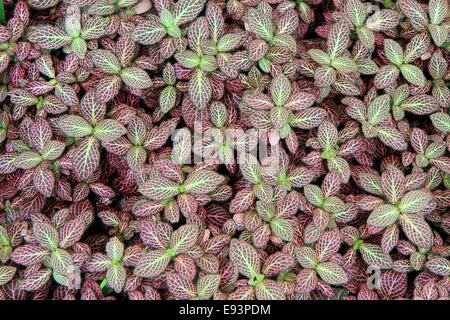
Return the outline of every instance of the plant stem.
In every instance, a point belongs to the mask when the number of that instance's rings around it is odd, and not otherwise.
[[[4,10],[3,0],[0,0],[0,23],[1,23],[5,25],[6,25],[5,8]]]

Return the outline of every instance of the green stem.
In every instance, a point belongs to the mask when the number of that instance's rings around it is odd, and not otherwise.
[[[5,26],[6,24],[6,20],[5,11],[3,3],[3,0],[0,0],[0,23],[4,24]]]

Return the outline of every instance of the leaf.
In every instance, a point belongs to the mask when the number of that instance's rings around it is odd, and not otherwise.
[[[383,228],[387,227],[395,223],[399,217],[400,213],[396,207],[387,203],[376,208],[369,216],[367,220],[367,224],[371,226]]]
[[[81,180],[85,180],[89,178],[94,172],[97,168],[100,162],[100,145],[95,137],[89,137],[81,142],[81,144],[77,147],[72,159],[74,171]]]
[[[161,274],[165,270],[169,263],[171,258],[169,254],[164,250],[154,250],[147,253],[143,254],[136,265],[134,269],[134,274],[139,277],[144,278],[152,278],[157,276]]]
[[[221,184],[225,183],[225,177],[211,170],[198,170],[188,175],[184,183],[185,191],[190,194],[205,194],[209,193],[213,191]]]
[[[189,82],[188,92],[193,104],[199,108],[199,109],[203,109],[210,100],[212,95],[212,88],[211,83],[209,78],[206,74],[202,69],[197,69],[194,73]]]
[[[176,273],[169,273],[167,276],[167,284],[168,288],[173,295],[177,299],[192,299],[197,295],[197,291],[195,285],[191,282],[187,280],[180,275]]]
[[[445,277],[449,276],[450,272],[450,263],[448,259],[441,257],[437,257],[431,259],[427,261],[426,266],[430,271],[438,275]]]
[[[232,239],[230,245],[229,252],[229,256],[231,261],[239,272],[246,277],[250,279],[256,277],[260,273],[261,265],[258,253],[254,247],[247,243],[241,240]]]
[[[421,69],[414,65],[408,64],[403,64],[400,68],[401,73],[406,80],[410,83],[419,87],[423,87],[425,86],[427,82],[425,77]]]
[[[326,111],[321,108],[312,107],[301,111],[294,113],[293,119],[291,120],[290,125],[301,129],[308,130],[314,128],[318,126],[322,123],[326,116]]]
[[[336,58],[344,53],[348,46],[350,41],[350,31],[348,27],[345,23],[341,22],[340,23],[336,23],[332,25],[328,33],[327,40],[327,49],[332,59]]]
[[[42,25],[37,27],[33,30],[29,36],[29,40],[36,43],[44,49],[57,49],[70,44],[72,42],[72,38],[69,35],[59,28],[54,26],[48,25]]]
[[[402,213],[413,214],[421,212],[428,207],[433,198],[430,193],[418,190],[413,190],[406,193],[400,201],[399,208]]]
[[[62,226],[59,230],[59,247],[65,249],[70,247],[81,239],[85,228],[85,220],[81,217],[77,217],[70,220]]]
[[[321,279],[327,283],[333,285],[340,285],[344,284],[348,281],[348,277],[346,273],[342,268],[342,267],[335,263],[331,262],[324,262],[326,263],[321,263],[317,266],[316,270]]]
[[[118,74],[121,69],[120,63],[117,57],[111,52],[107,50],[102,49],[98,49],[96,50],[91,52],[91,57],[94,64],[100,71],[110,74]]]
[[[207,0],[180,0],[175,4],[174,13],[174,23],[178,25],[182,25],[183,24],[194,20],[203,9],[203,8]]]
[[[40,263],[49,255],[49,251],[46,249],[36,245],[25,244],[15,249],[12,253],[10,257],[12,261],[16,263],[21,265],[30,266],[35,265]]]
[[[401,46],[395,41],[388,38],[384,39],[384,51],[388,60],[394,64],[394,65],[398,66],[402,65],[403,61],[403,50]]]
[[[267,41],[271,41],[273,37],[273,24],[269,16],[265,14],[259,10],[254,8],[249,8],[247,15],[248,22],[247,20],[249,31],[254,33],[256,36],[261,38]]]
[[[263,279],[262,282],[258,283],[255,288],[255,292],[257,300],[286,300],[285,295],[283,291],[277,284],[274,280],[267,279]]]
[[[20,286],[21,290],[28,291],[37,291],[42,288],[50,281],[52,272],[51,273],[51,269],[42,269],[44,270],[39,270],[35,272],[34,272],[25,278],[20,284]]]
[[[127,132],[126,128],[121,124],[117,121],[112,119],[105,119],[96,126],[93,131],[93,135],[101,141],[104,142],[112,142],[116,140]]]
[[[377,11],[366,20],[366,26],[371,30],[376,32],[380,32],[387,31],[394,28],[399,24],[400,20],[400,15],[396,10],[382,9],[384,10]]]
[[[17,269],[15,267],[11,266],[0,266],[0,286],[2,286],[7,283],[13,278],[15,274]]]
[[[421,217],[417,215],[413,214],[401,214],[400,217],[399,222],[404,232],[410,241],[422,248],[430,248],[433,244],[433,234],[431,229],[428,223]]]
[[[324,121],[318,128],[317,138],[320,145],[323,150],[326,150],[334,148],[337,144],[338,140],[338,131],[336,127],[330,122],[328,121]]]
[[[44,222],[35,222],[33,225],[33,234],[38,243],[44,248],[53,250],[57,248],[59,244],[59,238],[57,230],[53,226],[48,223]]]
[[[92,134],[93,129],[89,123],[83,118],[79,116],[75,115],[66,115],[58,118],[58,125],[65,135],[77,138],[82,138],[88,135]]]
[[[276,106],[284,106],[290,96],[292,91],[291,84],[287,77],[282,74],[280,74],[272,80],[270,90],[271,88],[271,93],[272,99],[274,102]]]
[[[388,269],[392,268],[393,264],[392,258],[387,254],[383,253],[380,246],[375,244],[367,243],[363,243],[359,248],[362,256],[368,267],[383,269]]]
[[[377,133],[380,140],[386,145],[397,151],[402,151],[406,149],[407,148],[407,144],[404,139],[401,133],[397,130],[393,128],[389,127],[378,127],[377,129]]]
[[[108,268],[106,274],[106,278],[108,281],[108,285],[117,293],[121,293],[125,285],[127,277],[126,269],[120,264],[116,264],[118,265],[113,265]]]
[[[429,114],[435,111],[439,108],[439,104],[437,100],[432,96],[424,94],[421,94],[410,97],[401,103],[400,107],[404,110],[410,112],[417,115],[424,115]]]
[[[144,89],[148,88],[152,86],[152,81],[147,72],[142,69],[135,67],[127,67],[129,68],[122,69],[119,74],[123,82],[129,87],[135,89]]]
[[[155,178],[151,178],[144,183],[144,184],[140,186],[139,191],[140,193],[149,198],[155,200],[162,200],[173,197],[179,194],[178,184],[166,178],[162,177],[157,177]]]
[[[83,118],[87,120],[91,125],[96,126],[100,121],[104,119],[106,112],[106,104],[98,102],[96,98],[95,90],[89,90],[80,101],[80,110]]]
[[[198,239],[200,232],[199,226],[191,224],[187,224],[182,226],[175,231],[173,233],[170,240],[170,246],[176,254],[180,254],[185,252],[195,245]]]
[[[348,0],[345,4],[344,9],[347,16],[353,24],[357,27],[362,27],[366,19],[367,13],[367,11],[365,5],[358,0]]]
[[[439,130],[445,133],[450,131],[450,115],[443,112],[438,112],[431,115],[430,118],[434,126],[435,127]]]
[[[397,204],[403,196],[405,191],[405,178],[401,170],[397,168],[393,167],[389,167],[386,171],[382,173],[381,180],[381,185],[384,195],[388,201],[392,204]]]
[[[159,21],[158,17],[151,14],[147,16],[147,19],[137,25],[134,29],[132,35],[132,39],[137,42],[144,45],[152,45],[161,41],[166,34],[166,31],[164,27]]]
[[[333,255],[337,253],[340,247],[341,243],[341,238],[339,232],[332,231],[328,231],[323,233],[316,245],[316,250],[319,261],[328,261]]]
[[[212,298],[214,294],[218,291],[220,284],[221,276],[218,274],[206,274],[206,275],[199,277],[198,281],[197,282],[197,295],[200,300],[208,300]]]

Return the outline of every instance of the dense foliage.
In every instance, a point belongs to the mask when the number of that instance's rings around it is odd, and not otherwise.
[[[325,299],[410,299],[423,300],[448,299],[450,290],[450,112],[450,20],[448,0],[31,0],[3,1],[0,12],[0,65],[0,299],[130,299],[134,300],[175,299],[288,299],[292,300]],[[263,147],[269,150],[264,154],[252,152]],[[196,162],[198,154],[208,155]]]

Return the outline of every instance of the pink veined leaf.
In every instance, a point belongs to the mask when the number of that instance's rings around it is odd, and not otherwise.
[[[400,297],[404,295],[407,289],[407,274],[401,273],[391,270],[387,270],[382,272],[380,279],[380,293],[387,299],[394,299]]]
[[[203,9],[205,4],[206,0],[181,0],[176,3],[174,10],[174,24],[181,25],[194,20]]]
[[[433,258],[428,261],[427,260],[426,266],[429,270],[438,275],[446,277],[450,274],[450,263],[448,259],[441,257],[436,257],[438,258]]]
[[[33,176],[33,184],[38,191],[43,195],[46,197],[50,197],[52,194],[54,188],[55,182],[55,178],[52,171],[43,167],[38,167],[40,168],[37,168]]]
[[[35,222],[33,225],[33,234],[38,243],[43,247],[47,249],[51,249],[52,250],[58,247],[59,243],[59,238],[57,230],[53,226],[48,223],[44,222]]]
[[[189,82],[189,90],[188,88],[189,95],[194,105],[203,110],[205,106],[210,100],[212,95],[212,89],[211,82],[205,71],[198,69],[194,73]]]
[[[325,150],[330,149],[336,146],[338,139],[338,133],[337,129],[334,125],[327,121],[324,121],[318,128],[318,133],[317,137],[321,148]]]
[[[108,280],[108,285],[117,293],[123,292],[122,291],[125,285],[127,276],[126,271],[126,269],[120,264],[110,266],[107,270],[106,275],[107,282]]]
[[[39,263],[43,261],[43,259],[49,255],[49,250],[39,246],[29,244],[25,244],[17,248],[12,252],[11,256],[11,260],[18,264],[28,266],[34,265]]]
[[[44,269],[34,272],[25,278],[20,284],[20,286],[21,290],[28,291],[37,291],[43,287],[50,281],[52,272],[51,269]]]
[[[250,279],[256,277],[260,273],[261,263],[256,249],[249,244],[241,240],[232,239],[230,245],[229,251],[230,261],[234,264],[236,268],[241,274]]]
[[[326,66],[321,66],[315,70],[314,77],[314,84],[318,87],[327,87],[332,85],[336,80],[336,76],[337,76],[336,72],[333,68]]]
[[[282,240],[290,242],[294,240],[294,226],[292,222],[286,219],[282,218],[275,218],[270,221],[270,226],[274,234]]]
[[[327,283],[333,285],[341,285],[347,282],[348,281],[348,277],[346,273],[342,267],[337,264],[333,262],[326,262],[324,263],[320,263],[316,268],[318,274],[321,279]]]
[[[317,264],[319,261],[317,254],[314,249],[313,249],[309,247],[302,247],[297,249],[295,253],[296,259],[301,266],[305,268],[314,268]]]
[[[304,293],[308,293],[316,289],[318,282],[317,272],[311,269],[303,269],[298,273],[297,278],[297,282],[295,290],[297,292]]]
[[[17,268],[16,268],[12,266],[0,266],[0,285],[2,286],[12,280],[16,272]]]
[[[65,135],[77,138],[81,138],[91,134],[93,129],[89,123],[83,118],[79,116],[73,115],[66,115],[58,118],[58,125]]]
[[[410,241],[422,248],[430,248],[433,244],[433,236],[432,231],[428,223],[422,217],[412,214],[401,214],[399,220],[399,222],[404,232]]]
[[[272,80],[270,88],[271,90],[271,96],[273,101],[276,106],[284,106],[290,96],[292,91],[291,84],[287,77],[282,74],[280,74]]]
[[[343,23],[334,23],[331,27],[328,33],[327,44],[327,49],[332,59],[339,56],[342,55],[347,48],[349,44],[350,40],[350,31],[347,25]]]
[[[267,41],[271,41],[273,37],[273,25],[270,17],[259,10],[250,7],[247,14],[248,18],[248,25],[249,31],[253,32],[256,36],[261,38]]]
[[[85,221],[80,217],[72,219],[66,223],[64,225],[59,231],[59,247],[63,248],[63,249],[71,247],[74,243],[80,240],[83,234],[85,226]]]
[[[191,282],[187,280],[180,275],[176,273],[169,273],[167,276],[167,284],[168,288],[173,295],[178,299],[190,299],[194,298],[197,294],[197,289],[195,285]]]
[[[147,72],[140,68],[136,67],[128,67],[121,70],[119,74],[123,82],[129,87],[133,89],[144,89],[148,88],[152,86],[152,81]]]
[[[38,26],[30,35],[28,39],[32,42],[34,42],[44,49],[57,49],[69,44],[72,42],[72,38],[66,33],[62,30],[57,27],[49,25]]]
[[[33,134],[31,135],[31,139],[34,147],[38,152],[42,152],[42,151],[44,147],[50,140],[52,135],[52,131],[50,125],[45,119],[41,118],[38,118],[32,127]]]
[[[318,261],[328,261],[333,255],[337,253],[340,247],[341,242],[341,238],[339,232],[331,231],[326,231],[321,237],[317,243],[316,247],[316,251],[318,256]]]
[[[370,215],[367,220],[368,225],[376,227],[384,228],[389,226],[396,222],[399,217],[400,213],[396,207],[392,205],[388,204],[383,204],[385,205],[378,206]]]
[[[127,131],[125,127],[117,121],[112,119],[106,119],[101,121],[98,125],[96,125],[93,131],[93,135],[101,141],[104,142],[112,142],[117,139],[121,136],[127,133]]]
[[[399,24],[400,20],[400,15],[397,11],[388,9],[382,9],[384,10],[377,11],[366,20],[366,26],[371,30],[377,32],[387,31],[394,28]]]
[[[117,57],[111,52],[107,50],[101,49],[97,49],[99,50],[96,50],[91,53],[91,57],[94,64],[97,68],[103,72],[110,74],[118,74],[121,69],[120,63]]]
[[[407,144],[404,139],[400,132],[398,130],[391,127],[379,127],[375,130],[377,130],[377,135],[380,140],[386,145],[397,151],[402,151],[406,149],[407,148]]]
[[[311,107],[313,108],[308,108],[295,113],[293,118],[290,124],[291,126],[306,130],[314,128],[318,126],[322,123],[326,116],[326,111],[321,108]]]
[[[263,279],[262,282],[258,283],[255,288],[255,292],[257,300],[285,300],[285,295],[283,291],[277,284],[274,280],[267,279]]]
[[[415,0],[399,0],[398,4],[401,10],[410,20],[414,28],[418,30],[422,30],[428,23],[427,15],[425,11],[419,3]]]
[[[394,167],[390,167],[382,174],[381,179],[381,187],[383,191],[384,195],[391,204],[397,204],[403,196],[404,192],[405,178],[402,172],[398,169]]]
[[[207,274],[207,275],[200,277],[199,278],[197,282],[197,297],[201,300],[209,300],[218,291],[220,284],[221,276],[218,274]]]
[[[217,188],[221,184],[225,181],[225,177],[211,170],[198,170],[188,175],[183,185],[186,193],[193,194],[205,194],[211,192]]]
[[[162,200],[173,197],[179,194],[179,188],[178,184],[173,181],[162,177],[157,178],[152,178],[148,180],[142,185],[140,186],[139,191],[141,193],[145,196],[151,199],[156,200]]]
[[[364,260],[369,267],[373,267],[381,269],[390,269],[393,264],[392,258],[387,254],[382,252],[381,247],[378,245],[367,243],[363,243],[359,249]]]
[[[133,40],[141,44],[146,45],[151,45],[157,43],[162,40],[162,38],[166,35],[166,31],[164,27],[156,16],[152,15],[148,15],[148,17],[143,23],[139,23],[133,31],[132,36]]]
[[[80,102],[80,110],[83,117],[85,119],[93,126],[97,125],[100,121],[104,119],[106,112],[106,105],[103,103],[99,103],[96,98],[95,91],[91,90],[84,95]]]
[[[100,145],[95,137],[89,137],[81,142],[81,143],[77,148],[72,160],[73,162],[74,171],[81,180],[85,180],[89,178],[94,172],[97,168],[99,164],[100,160]]]
[[[291,269],[295,264],[295,260],[289,255],[285,253],[281,252],[276,253],[271,255],[265,262],[262,269],[262,273],[267,277],[275,276],[280,273]]]
[[[156,250],[150,251],[141,256],[134,270],[134,274],[139,277],[144,278],[152,278],[157,276],[164,272],[170,261],[171,257],[165,250],[159,249],[161,250]]]
[[[170,240],[170,247],[174,252],[175,254],[179,254],[183,253],[187,251],[197,243],[198,238],[200,231],[199,226],[191,224],[187,224],[182,226],[175,231],[173,233]]]

